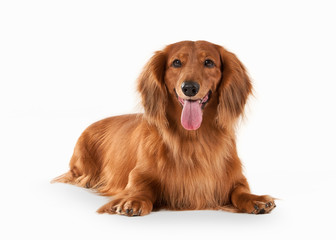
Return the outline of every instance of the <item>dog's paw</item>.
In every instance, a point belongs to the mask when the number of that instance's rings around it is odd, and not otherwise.
[[[254,210],[250,213],[253,214],[266,214],[271,212],[276,206],[274,202],[275,201],[271,201],[264,203],[266,202],[255,201],[254,204]]]
[[[249,209],[248,212],[252,214],[266,214],[271,212],[276,206],[273,198],[267,195],[262,195],[264,196],[255,196],[254,199],[251,199],[248,205],[249,205]]]
[[[151,201],[143,199],[138,199],[138,200],[133,198],[123,199],[119,198],[111,201],[96,211],[99,213],[103,213],[116,214],[128,216],[143,216],[148,214],[152,211],[153,205]]]
[[[260,196],[247,193],[243,193],[236,199],[235,206],[238,210],[245,213],[258,214],[265,214],[271,212],[276,206],[274,200],[275,200],[272,196],[264,195]]]

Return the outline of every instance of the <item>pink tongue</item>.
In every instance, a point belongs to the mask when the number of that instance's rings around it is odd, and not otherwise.
[[[195,130],[199,128],[201,124],[202,120],[202,115],[201,104],[197,101],[191,101],[185,100],[184,103],[182,112],[181,117],[181,123],[184,128],[188,130]]]

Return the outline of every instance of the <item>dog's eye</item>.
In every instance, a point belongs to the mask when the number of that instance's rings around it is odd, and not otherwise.
[[[174,68],[178,68],[182,67],[182,64],[180,60],[179,59],[175,59],[172,64],[172,65]]]
[[[213,68],[215,65],[213,61],[208,59],[204,61],[204,66],[209,68]]]

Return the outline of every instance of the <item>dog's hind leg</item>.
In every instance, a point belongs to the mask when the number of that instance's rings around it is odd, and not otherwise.
[[[57,177],[50,182],[55,184],[56,182],[65,183],[76,185],[81,187],[90,188],[96,185],[99,180],[99,168],[96,163],[87,150],[84,141],[80,138],[74,150],[73,156],[70,161],[70,170],[67,172]]]
[[[64,183],[68,183],[73,184],[74,177],[73,176],[72,172],[70,171],[67,172],[55,178],[50,182],[53,183],[57,183],[55,182]]]
[[[55,183],[57,182],[62,183],[66,183],[80,186],[81,187],[87,187],[86,184],[87,181],[89,176],[82,170],[84,170],[81,163],[82,160],[77,158],[74,154],[70,162],[70,170],[67,172],[55,178],[51,181],[51,183]]]

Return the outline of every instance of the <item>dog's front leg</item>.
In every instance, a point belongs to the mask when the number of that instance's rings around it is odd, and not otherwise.
[[[275,199],[273,197],[266,195],[255,195],[250,193],[250,190],[246,179],[245,178],[240,181],[236,183],[234,188],[231,194],[231,201],[232,203],[239,211],[247,213],[258,214],[262,214],[271,212],[276,206],[274,202]]]
[[[134,169],[129,176],[129,181],[125,189],[113,197],[112,201],[106,204],[96,211],[99,213],[103,213],[116,214],[130,216],[141,216],[149,214],[153,210],[153,205],[156,199],[157,188],[159,187],[156,180],[154,179],[152,174],[141,171],[143,170]]]

